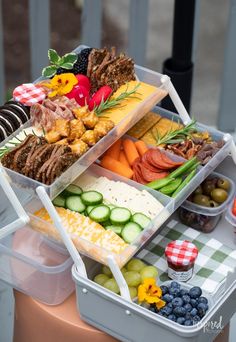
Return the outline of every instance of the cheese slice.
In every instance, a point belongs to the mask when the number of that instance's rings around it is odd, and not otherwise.
[[[104,116],[108,119],[112,120],[116,125],[132,111],[137,111],[134,113],[136,117],[144,111],[147,111],[151,108],[146,109],[147,103],[150,107],[150,102],[153,103],[153,106],[166,96],[167,92],[163,89],[153,86],[143,82],[135,81],[131,81],[123,85],[116,91],[112,97],[116,98],[118,96],[122,93],[128,90],[129,91],[139,84],[141,85],[137,88],[137,93],[130,97],[124,100],[116,107],[103,112],[103,116]]]

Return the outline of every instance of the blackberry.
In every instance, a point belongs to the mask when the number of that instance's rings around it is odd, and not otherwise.
[[[88,59],[89,55],[92,50],[92,48],[84,48],[78,55],[77,60],[73,66],[73,68],[69,70],[67,70],[63,68],[58,68],[56,73],[57,75],[65,73],[72,73],[76,75],[77,74],[81,74],[86,75],[87,73]]]

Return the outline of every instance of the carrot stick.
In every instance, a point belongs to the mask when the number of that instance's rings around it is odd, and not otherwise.
[[[140,140],[139,140],[135,142],[136,149],[137,149],[141,157],[148,149],[148,148],[145,143],[144,141]]]
[[[109,170],[127,178],[131,179],[133,175],[133,171],[131,169],[120,162],[106,155],[102,158],[101,163],[100,165],[105,168]]]
[[[134,162],[139,156],[138,152],[133,141],[129,139],[125,139],[124,141],[123,139],[123,146],[126,157],[130,165],[132,166]]]
[[[118,161],[119,159],[119,158],[121,147],[122,142],[121,139],[117,140],[105,153],[106,156],[109,156]]]
[[[124,151],[121,151],[120,153],[119,160],[122,164],[128,167],[130,167],[129,163],[125,155]]]

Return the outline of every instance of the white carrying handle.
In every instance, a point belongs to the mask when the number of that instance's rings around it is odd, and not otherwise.
[[[61,238],[73,260],[77,268],[79,274],[84,277],[87,278],[87,274],[85,266],[83,261],[78,251],[71,240],[69,235],[66,230],[63,226],[61,219],[53,205],[50,198],[49,197],[44,188],[44,187],[40,186],[38,187],[37,187],[36,191],[41,201],[48,212],[56,228],[60,234]]]
[[[125,299],[131,302],[131,299],[129,290],[128,286],[120,269],[115,260],[114,256],[110,255],[109,255],[107,259],[108,259],[108,263],[114,277],[119,287],[121,296]]]
[[[0,229],[0,239],[1,239],[7,236],[26,225],[30,220],[29,216],[26,213],[13,190],[8,180],[8,177],[6,173],[2,167],[0,167],[0,184],[4,192],[15,210],[18,216],[18,219],[17,219],[6,226]]]
[[[168,93],[178,113],[184,124],[185,125],[186,125],[192,121],[186,109],[183,104],[183,103],[178,94],[169,76],[165,75],[164,74],[161,78],[161,82]]]

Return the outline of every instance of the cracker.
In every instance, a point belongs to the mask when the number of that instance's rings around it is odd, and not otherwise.
[[[132,127],[127,133],[129,135],[137,139],[139,139],[156,124],[161,118],[162,117],[158,114],[153,112],[148,112],[145,116]]]

